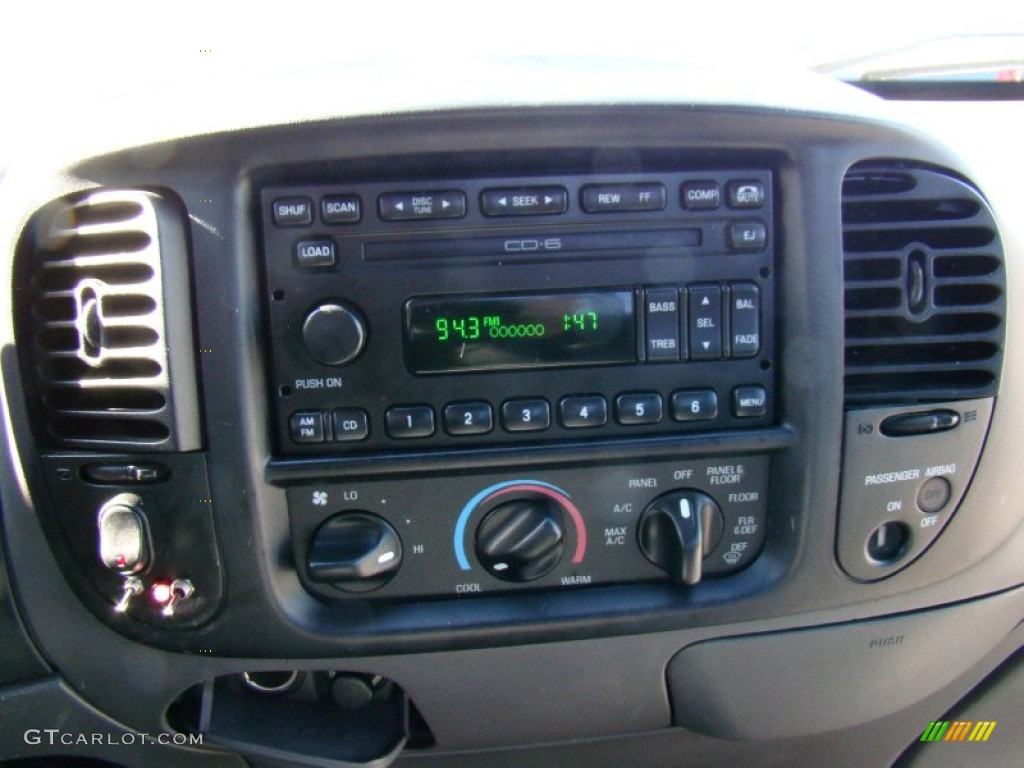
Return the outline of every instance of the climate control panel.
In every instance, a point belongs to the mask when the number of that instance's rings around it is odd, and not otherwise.
[[[573,589],[592,585],[664,580],[691,586],[705,577],[724,576],[747,567],[762,550],[766,527],[769,456],[746,455],[526,471],[515,474],[493,473],[297,485],[287,490],[296,561],[304,584],[313,593],[329,600],[461,596],[540,588]]]

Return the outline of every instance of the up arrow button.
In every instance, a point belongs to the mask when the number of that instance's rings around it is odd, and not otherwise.
[[[691,360],[707,360],[718,359],[723,356],[723,342],[722,289],[717,285],[695,285],[688,288],[690,299],[690,310],[688,320],[690,355]]]

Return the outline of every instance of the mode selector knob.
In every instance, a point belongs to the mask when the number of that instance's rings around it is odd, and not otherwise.
[[[708,495],[696,490],[678,490],[658,497],[644,511],[638,523],[638,543],[645,557],[678,581],[692,586],[700,581],[704,556],[711,552],[722,536],[723,526],[722,513],[715,501]]]
[[[402,559],[402,545],[397,533],[389,523],[376,515],[366,512],[354,511],[335,515],[322,524],[314,533],[309,549],[307,564],[308,578],[318,582],[327,582],[347,591],[362,592],[378,588],[391,579],[400,567]]]
[[[352,361],[363,351],[366,343],[366,326],[361,314],[355,308],[342,303],[333,301],[324,303],[311,310],[304,320],[302,328],[302,337],[307,353],[316,361],[326,365],[343,365]]]
[[[483,566],[493,575],[502,580],[517,582],[526,582],[540,578],[552,570],[560,560],[565,547],[565,535],[561,509],[553,501],[543,498],[527,498],[502,503],[488,512],[479,525],[476,535],[476,555]]]

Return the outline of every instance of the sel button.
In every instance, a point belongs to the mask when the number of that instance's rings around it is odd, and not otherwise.
[[[719,286],[698,286],[689,287],[689,315],[690,357],[694,360],[703,360],[722,358],[722,332],[721,291]]]

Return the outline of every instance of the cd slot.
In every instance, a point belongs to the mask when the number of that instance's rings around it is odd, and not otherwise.
[[[704,240],[701,228],[690,228],[632,231],[553,233],[471,238],[447,238],[432,240],[371,240],[363,244],[364,261],[371,262],[411,260],[471,258],[529,259],[542,256],[546,259],[570,258],[579,254],[591,255],[602,252],[621,252],[622,256],[640,258],[659,250],[686,249],[700,248]]]

